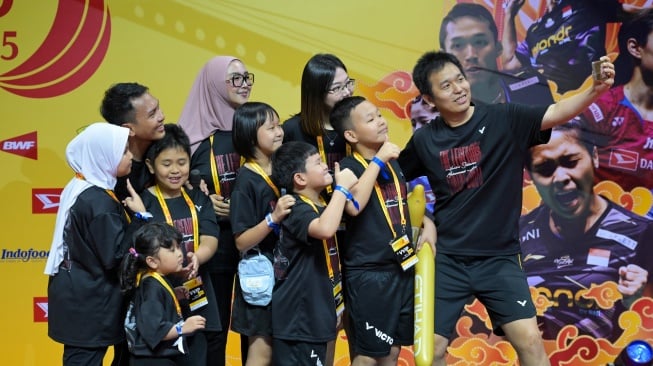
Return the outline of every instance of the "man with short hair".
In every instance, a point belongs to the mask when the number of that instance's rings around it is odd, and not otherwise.
[[[134,82],[128,83],[118,83],[111,86],[105,93],[100,109],[101,113],[108,123],[129,128],[130,132],[128,141],[130,150],[133,155],[131,172],[128,176],[119,178],[114,191],[120,201],[130,196],[125,185],[128,178],[136,192],[140,194],[150,181],[151,176],[145,164],[144,159],[145,154],[152,142],[160,139],[165,135],[164,124],[165,117],[157,99],[150,94],[147,87]]]
[[[535,309],[521,264],[518,225],[522,204],[522,173],[528,148],[548,141],[550,129],[567,121],[577,115],[609,88],[614,82],[614,67],[606,56],[602,58],[601,75],[588,90],[580,90],[574,95],[547,106],[507,103],[473,106],[471,88],[462,65],[454,55],[443,52],[426,52],[418,61],[413,71],[413,79],[423,98],[440,112],[440,116],[415,132],[400,155],[398,160],[407,180],[427,175],[437,202],[434,216],[438,232],[435,282],[435,336],[434,365],[444,365],[447,346],[461,312],[471,296],[475,296],[486,308],[496,330],[502,331],[515,349],[522,366],[549,365],[536,321]]]

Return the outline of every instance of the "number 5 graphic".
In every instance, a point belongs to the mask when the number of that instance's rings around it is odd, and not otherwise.
[[[1,54],[0,57],[1,59],[6,60],[11,60],[17,57],[18,53],[18,47],[16,43],[10,40],[11,38],[15,38],[18,32],[15,31],[3,31],[2,44],[3,48],[9,47],[10,51],[9,55]]]

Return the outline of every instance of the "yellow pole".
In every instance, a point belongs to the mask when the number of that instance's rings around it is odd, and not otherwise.
[[[413,349],[416,366],[430,366],[433,360],[434,344],[434,283],[435,271],[434,254],[429,243],[425,243],[417,254],[418,260],[415,271],[415,286],[414,309],[415,323],[414,344]],[[408,197],[408,203],[413,233],[413,240],[416,242],[419,236],[426,205],[424,191],[424,186],[417,184]]]

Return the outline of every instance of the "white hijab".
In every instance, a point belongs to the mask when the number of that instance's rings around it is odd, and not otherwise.
[[[64,244],[63,239],[64,227],[68,219],[69,210],[83,191],[92,186],[97,186],[104,189],[113,190],[117,180],[117,170],[124,153],[129,133],[129,129],[103,122],[98,122],[90,125],[69,142],[66,148],[66,160],[76,175],[65,187],[62,193],[56,219],[52,243],[44,273],[48,275],[55,275],[58,271],[60,265],[63,260],[63,250]],[[84,177],[79,177],[78,173]]]

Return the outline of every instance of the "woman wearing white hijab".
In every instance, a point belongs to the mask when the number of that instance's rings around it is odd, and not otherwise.
[[[121,294],[117,271],[122,257],[128,250],[131,239],[130,233],[141,225],[130,225],[131,220],[123,204],[135,212],[141,212],[145,210],[140,198],[128,183],[132,196],[120,203],[112,190],[118,177],[130,173],[132,155],[128,149],[127,141],[129,129],[105,123],[95,123],[90,125],[66,146],[66,159],[76,175],[63,190],[57,215],[52,243],[45,271],[49,275],[48,292],[49,303],[48,334],[53,340],[64,344],[63,365],[101,365],[108,346],[119,344],[124,341],[123,321],[124,317],[124,302]],[[115,352],[115,357],[128,357],[120,352]]]

